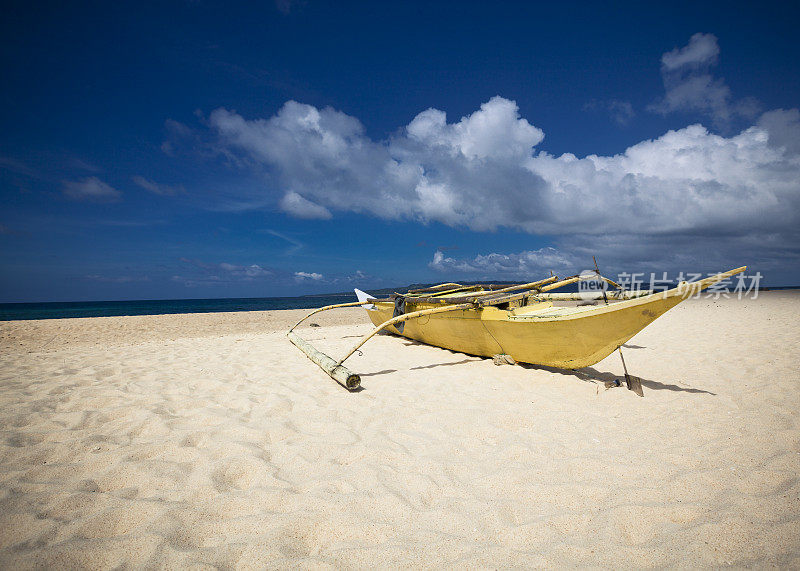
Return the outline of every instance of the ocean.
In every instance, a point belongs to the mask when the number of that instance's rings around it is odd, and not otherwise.
[[[0,303],[0,321],[88,317],[199,313],[293,309],[310,309],[327,305],[357,301],[353,293],[313,296],[290,297],[240,298],[160,300],[124,301],[58,302],[36,303]]]
[[[297,309],[310,309],[322,306],[357,301],[353,293],[339,293],[338,294],[292,297],[237,298],[160,300],[120,301],[62,302],[30,303],[0,303],[0,321],[113,316],[172,314]],[[781,287],[761,288],[775,290],[798,289],[798,285]],[[558,291],[577,291],[577,287],[565,287]],[[376,296],[390,290],[371,290]],[[392,291],[404,292],[409,288],[397,288]]]

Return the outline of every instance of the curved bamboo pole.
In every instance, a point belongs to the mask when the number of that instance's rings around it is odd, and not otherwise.
[[[347,303],[324,306],[320,308],[315,309],[308,314],[299,321],[288,330],[287,335],[291,332],[304,321],[319,312],[336,308],[349,307],[363,305],[370,305],[377,301],[381,301],[383,300],[372,299],[362,302],[351,302]]]
[[[512,286],[498,290],[483,292],[474,296],[478,299],[485,296],[498,294],[516,290],[529,289],[533,289],[546,284],[556,281],[559,278],[556,276],[551,276],[551,277],[534,282]]]
[[[602,293],[598,291],[590,294],[577,292],[551,293],[535,294],[536,298],[542,300],[579,301],[602,300]],[[652,294],[653,290],[612,290],[607,293],[609,300],[623,300],[646,296]]]
[[[530,290],[540,290],[541,286],[554,281],[558,279],[555,275],[545,279],[525,284],[519,284],[496,290],[485,291],[444,298],[422,295],[418,297],[407,296],[407,300],[416,304],[425,303],[452,304],[473,302],[481,306],[496,303],[494,298],[506,300],[506,296],[501,295],[518,289],[520,293],[512,294],[516,300],[524,292]],[[479,286],[470,286],[473,287],[481,287]],[[492,301],[484,301],[488,299]]]
[[[724,272],[693,282],[681,282],[674,288],[663,292],[667,297],[667,294],[680,295],[686,298],[690,297],[723,280],[743,272],[747,269],[747,265]]]
[[[617,289],[618,290],[623,290],[622,286],[616,282],[612,280],[601,275],[600,278],[601,279],[605,281],[610,285]]]
[[[580,276],[572,276],[574,277],[567,278],[563,280],[556,283],[551,284],[541,288],[539,291],[543,293],[555,289],[580,281]]]
[[[472,303],[464,303],[456,305],[429,309],[412,312],[391,318],[375,328],[372,332],[365,336],[353,347],[351,351],[336,363],[337,366],[341,366],[343,362],[349,358],[354,353],[370,339],[380,331],[394,324],[422,316],[471,308],[476,306]]]
[[[462,287],[462,285],[457,283],[452,282],[444,283],[429,287],[410,290],[407,292],[410,294],[425,292],[431,292],[447,287]]]
[[[324,306],[313,310],[305,316],[287,331],[287,336],[291,342],[333,379],[347,389],[351,391],[358,389],[360,385],[360,376],[352,372],[335,361],[329,356],[319,351],[308,342],[297,335],[292,331],[304,321],[315,314],[324,311],[337,308],[358,306],[363,305],[370,305],[377,300],[371,299],[363,302],[353,302]]]
[[[439,290],[425,294],[411,294],[410,292],[406,294],[397,294],[401,295],[407,299],[413,301],[417,299],[427,299],[431,297],[445,296],[446,295],[459,292],[466,292],[470,290],[481,289],[481,285],[471,285],[469,286],[461,286],[457,288],[441,290]]]

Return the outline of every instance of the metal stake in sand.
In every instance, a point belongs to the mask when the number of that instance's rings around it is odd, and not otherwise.
[[[637,377],[629,376],[620,345],[618,349],[622,361],[626,383],[627,388],[635,393],[641,397],[643,397],[643,390],[641,384],[641,380]]]

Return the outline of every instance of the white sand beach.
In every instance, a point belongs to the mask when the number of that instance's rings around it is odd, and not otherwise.
[[[335,383],[286,340],[284,333],[306,310],[0,322],[0,568],[193,567],[197,568],[534,567],[767,566],[800,567],[800,292],[762,292],[756,300],[692,299],[675,308],[631,340],[624,350],[629,371],[643,379],[645,398],[573,373],[523,365],[505,366],[384,334],[373,339],[347,365],[362,376],[362,390],[351,394]],[[303,326],[297,331],[327,353],[341,356],[371,325],[361,309],[348,309],[312,317],[322,328]],[[616,353],[586,371],[601,379],[619,378],[623,368]]]

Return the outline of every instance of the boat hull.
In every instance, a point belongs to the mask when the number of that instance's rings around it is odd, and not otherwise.
[[[658,304],[622,309],[609,313],[592,314],[572,319],[504,319],[495,308],[469,309],[434,315],[406,322],[402,334],[393,326],[388,328],[391,332],[424,343],[468,354],[487,357],[500,353],[508,354],[519,362],[574,369],[589,366],[600,361],[661,315],[683,300],[679,298],[670,298]],[[377,307],[368,311],[369,319],[377,326],[392,317],[393,307]]]
[[[406,321],[401,332],[393,325],[388,327],[387,331],[424,343],[468,354],[487,357],[500,353],[508,354],[520,362],[563,368],[576,369],[592,365],[603,359],[668,310],[714,283],[743,271],[744,267],[688,284],[684,283],[674,289],[606,305],[577,308],[555,308],[550,301],[516,309],[500,309],[496,307],[472,308],[424,316]],[[393,304],[376,302],[373,309],[366,310],[370,319],[377,327],[391,318],[394,310]],[[436,306],[421,304],[407,304],[406,313]]]

